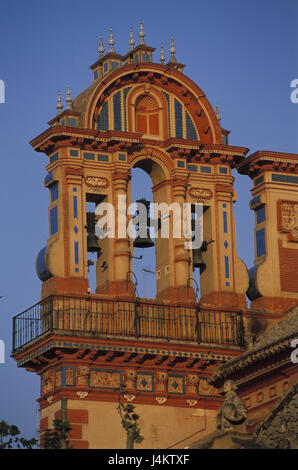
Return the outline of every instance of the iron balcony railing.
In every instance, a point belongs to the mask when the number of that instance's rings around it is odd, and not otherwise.
[[[204,309],[197,307],[178,306],[140,300],[134,301],[124,301],[88,298],[78,298],[62,296],[50,296],[13,318],[13,351],[15,352],[22,347],[48,333],[53,332],[60,334],[95,337],[106,336],[121,336],[139,338],[151,338],[163,340],[172,340],[222,345],[242,346],[244,337],[242,316],[241,312]]]

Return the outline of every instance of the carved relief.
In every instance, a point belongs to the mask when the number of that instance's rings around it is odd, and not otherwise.
[[[96,371],[92,370],[90,374],[90,385],[91,387],[104,388],[119,388],[121,383],[121,379],[120,372],[112,372]]]
[[[206,379],[201,379],[199,382],[199,395],[209,395],[218,396],[219,394],[219,393],[218,389],[217,389],[211,385],[210,385]]]
[[[133,369],[126,369],[124,370],[125,378],[125,385],[127,389],[135,389],[136,373],[137,372]]]
[[[280,218],[280,231],[288,233],[289,239],[294,241],[298,241],[298,203],[287,201],[280,201],[279,220]]]
[[[166,386],[168,378],[168,377],[166,372],[157,372],[156,377],[156,390],[161,392],[162,391],[166,391]]]
[[[204,188],[196,188],[194,187],[189,190],[189,194],[192,199],[196,202],[204,202],[205,200],[209,200],[212,198],[212,194],[211,190]]]
[[[72,368],[67,368],[65,374],[65,384],[68,386],[73,386],[74,384],[74,369]]]
[[[54,388],[54,380],[53,373],[51,374],[47,372],[43,374],[42,379],[42,387],[43,393],[48,393],[48,392],[53,390]]]
[[[88,386],[88,379],[90,371],[89,367],[84,366],[80,366],[79,365],[77,374],[78,374],[77,380],[77,384],[83,386]]]
[[[153,391],[153,378],[152,374],[138,374],[137,376],[137,380],[136,384],[137,390],[142,391]]]
[[[109,185],[109,182],[107,178],[103,177],[88,176],[84,179],[85,183],[88,187],[88,191],[99,193],[105,193]]]
[[[199,378],[197,374],[188,374],[187,377],[187,393],[196,394],[197,392],[197,385],[199,381]]]

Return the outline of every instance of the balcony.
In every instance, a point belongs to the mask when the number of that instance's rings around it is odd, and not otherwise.
[[[50,334],[62,334],[68,336],[100,338],[112,337],[116,338],[153,340],[178,342],[240,347],[244,345],[244,334],[242,316],[241,312],[233,310],[224,310],[200,309],[199,305],[190,307],[164,304],[151,300],[138,299],[134,301],[125,301],[102,299],[92,297],[84,298],[60,296],[49,296],[13,318],[13,354]]]

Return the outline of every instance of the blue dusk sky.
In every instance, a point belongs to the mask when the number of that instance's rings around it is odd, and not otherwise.
[[[0,338],[6,343],[5,363],[0,365],[0,418],[17,425],[27,438],[36,435],[38,399],[40,391],[40,380],[38,376],[17,367],[15,361],[10,357],[12,345],[12,318],[40,300],[41,283],[35,274],[35,260],[37,252],[44,246],[48,236],[47,216],[48,192],[43,185],[47,160],[45,155],[34,152],[28,142],[48,127],[47,122],[56,115],[57,90],[61,90],[63,101],[66,95],[66,86],[70,84],[73,98],[92,83],[92,75],[89,66],[97,60],[99,38],[102,34],[107,52],[109,27],[113,28],[116,52],[123,54],[128,51],[129,28],[133,27],[136,41],[138,41],[139,21],[144,20],[145,42],[156,49],[154,60],[158,62],[161,42],[169,59],[170,37],[174,35],[177,60],[185,64],[184,73],[200,86],[213,106],[219,103],[223,128],[231,130],[230,144],[248,147],[251,153],[257,150],[268,150],[298,153],[297,130],[298,105],[290,102],[291,80],[298,78],[297,57],[297,0],[274,1],[266,0],[226,0],[142,1],[58,0],[10,0],[1,3],[0,30],[0,78],[5,84],[5,104],[0,104],[0,138],[1,172],[0,199],[1,209],[0,280]],[[248,206],[251,184],[248,177],[234,173],[238,200],[234,207],[236,222],[238,254],[250,268],[253,264],[254,256],[253,228],[255,219]],[[150,196],[150,180],[134,170],[134,196]],[[141,268],[155,269],[151,254],[137,264],[139,295],[143,295]],[[146,296],[154,293],[153,276],[146,273]]]

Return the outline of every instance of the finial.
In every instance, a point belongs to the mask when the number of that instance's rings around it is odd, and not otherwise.
[[[145,45],[144,39],[145,35],[145,33],[143,27],[143,22],[141,19],[140,24],[140,30],[139,34],[140,40],[140,45]]]
[[[115,42],[113,36],[112,28],[110,28],[110,37],[108,42],[110,47],[109,52],[115,52],[114,50],[114,46]]]
[[[173,62],[177,62],[176,58],[175,57],[176,50],[174,46],[174,40],[172,36],[171,38],[171,46],[170,51],[171,57],[169,62],[171,63]]]
[[[130,50],[133,50],[134,49],[135,41],[133,35],[133,30],[134,29],[130,28],[130,41],[129,39]]]
[[[72,110],[72,100],[70,90],[70,85],[68,85],[67,88],[67,95],[65,100],[67,104],[66,110],[67,109]]]
[[[219,122],[221,120],[221,116],[219,111],[219,107],[217,103],[216,106],[216,116]]]
[[[58,92],[58,100],[57,105],[56,107],[58,111],[57,114],[61,114],[62,112],[63,106],[61,98],[61,94],[59,90]]]
[[[166,59],[164,54],[164,50],[163,43],[161,46],[160,57],[159,59],[162,64],[166,63],[165,62],[165,58]]]
[[[98,51],[100,55],[100,58],[103,57],[105,50],[103,46],[103,39],[101,35],[100,37],[99,47]]]

